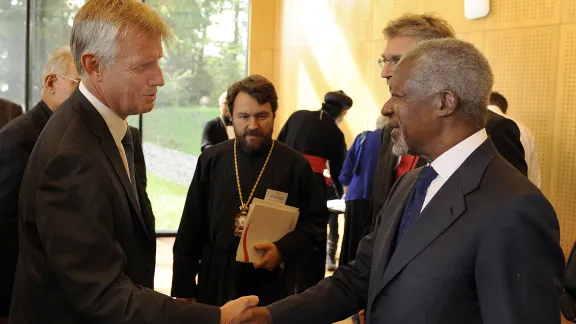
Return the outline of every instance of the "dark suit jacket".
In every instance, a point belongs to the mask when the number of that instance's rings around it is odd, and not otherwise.
[[[395,252],[392,249],[406,199],[413,187],[421,168],[408,173],[398,181],[381,213],[381,220],[375,232],[361,240],[355,261],[347,266],[339,267],[335,273],[304,293],[269,306],[275,324],[294,323],[333,323],[365,308],[367,323],[380,324],[560,324],[558,300],[564,269],[564,258],[559,243],[559,225],[553,208],[540,191],[498,154],[491,141],[487,139],[447,181],[424,209]]]
[[[23,110],[21,106],[8,100],[0,98],[0,130],[9,122],[14,119],[23,114]]]
[[[560,297],[560,302],[562,313],[564,314],[565,318],[573,322],[576,322],[576,243],[573,247],[568,260],[566,268],[564,283],[565,288],[563,292]]]
[[[146,190],[147,188],[147,178],[145,161],[142,144],[141,137],[139,130],[135,127],[129,126],[133,140],[134,148],[134,162],[135,172],[137,176],[138,182],[142,192],[141,193],[145,198],[146,207],[150,212],[153,219],[154,217],[151,203]]]
[[[154,274],[155,250],[154,220],[145,203],[137,208],[136,198],[112,135],[100,114],[77,89],[67,101],[63,103],[50,119],[39,138],[30,158],[23,180],[20,196],[19,236],[20,250],[11,311],[11,323],[44,323],[47,319],[54,323],[189,323],[192,319],[204,323],[219,323],[220,311],[215,307],[179,302],[152,290]],[[144,201],[142,190],[138,190],[140,201]]]
[[[218,144],[228,140],[228,137],[226,129],[221,120],[219,116],[207,122],[204,127],[202,135],[201,148],[201,152],[210,147]]]
[[[518,127],[513,120],[503,117],[487,109],[487,114],[486,131],[500,155],[504,158],[524,175],[527,175],[527,165],[525,160],[524,149],[520,140],[520,132]],[[371,201],[370,210],[371,217],[366,218],[371,222],[370,226],[366,226],[370,231],[374,230],[377,216],[388,197],[395,180],[395,173],[396,163],[398,158],[392,154],[391,128],[387,127],[383,130],[381,146],[379,152],[379,159],[376,172],[374,186],[374,195]],[[424,166],[427,162],[423,159],[419,159],[416,167]]]
[[[25,114],[13,120],[0,130],[0,241],[0,317],[7,316],[9,312],[17,260],[18,256],[18,197],[23,175],[29,158],[37,139],[48,120],[52,112],[42,100],[37,105]]]

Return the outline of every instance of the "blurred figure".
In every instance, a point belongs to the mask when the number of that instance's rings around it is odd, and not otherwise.
[[[234,137],[230,113],[226,101],[227,92],[223,92],[219,98],[219,102],[220,116],[209,121],[205,124],[202,135],[201,146],[201,152],[208,148],[230,139]]]
[[[364,237],[366,229],[367,218],[370,218],[369,211],[370,200],[373,194],[374,180],[382,132],[387,120],[385,116],[378,116],[375,131],[367,131],[363,132],[357,136],[352,146],[348,151],[340,176],[340,181],[344,187],[346,204],[344,232],[339,261],[339,265],[345,265],[354,260],[359,242]]]
[[[0,98],[0,129],[9,122],[19,116],[22,115],[23,111],[22,107],[19,105],[6,99]]]
[[[0,130],[0,205],[2,209],[0,216],[0,275],[0,317],[9,315],[10,303],[18,254],[18,199],[21,183],[28,160],[38,137],[52,114],[70,95],[77,87],[80,79],[73,61],[70,49],[67,47],[56,50],[46,62],[43,72],[43,85],[41,93],[41,100],[28,112],[12,121]]]
[[[343,189],[339,177],[346,154],[346,145],[343,133],[337,125],[342,121],[353,104],[353,100],[341,90],[326,93],[321,109],[317,111],[301,110],[294,112],[289,118],[279,134],[278,140],[299,152],[309,161],[319,184],[323,189],[325,183],[332,187],[338,200],[343,196]],[[339,236],[338,231],[338,214],[332,212],[329,220],[330,230],[328,241],[327,251],[312,251],[310,256],[311,264],[303,266],[310,275],[311,281],[304,281],[300,287],[304,290],[325,276],[325,265],[330,271],[336,267],[335,258]],[[332,190],[327,189],[323,194],[329,201]],[[324,173],[325,168],[329,169],[330,178],[325,178]],[[323,261],[327,253],[326,265]]]
[[[490,104],[487,108],[491,111],[514,121],[520,130],[520,140],[524,149],[525,159],[527,164],[529,180],[535,184],[539,189],[541,186],[541,172],[537,155],[536,150],[535,140],[529,128],[525,125],[517,120],[512,118],[507,115],[508,103],[505,97],[501,94],[497,92],[492,92],[490,96]]]
[[[227,91],[227,101],[233,121],[236,139],[223,143],[201,153],[189,191],[174,245],[172,296],[181,299],[200,302],[219,306],[234,298],[245,295],[258,295],[261,305],[267,305],[295,292],[294,267],[300,263],[306,251],[319,248],[324,243],[320,239],[321,230],[326,228],[327,210],[323,195],[319,191],[312,171],[306,159],[285,145],[272,139],[274,121],[278,103],[276,91],[272,83],[261,75],[252,75],[233,84]],[[264,199],[269,189],[287,197],[286,205],[297,207],[300,213],[295,230],[276,241],[255,245],[255,249],[262,252],[262,258],[254,263],[236,262],[236,256],[249,206],[254,198]],[[270,217],[278,216],[271,212]]]
[[[10,316],[11,323],[189,323],[193,321],[212,324],[225,323],[245,308],[257,304],[257,297],[243,298],[220,308],[213,306],[180,302],[153,290],[156,240],[153,217],[135,168],[135,152],[133,135],[126,122],[126,117],[148,112],[153,109],[158,88],[165,84],[159,62],[163,54],[162,41],[170,38],[170,31],[162,18],[147,5],[135,0],[89,0],[75,15],[70,43],[74,62],[82,79],[78,87],[50,118],[32,151],[22,182],[19,203],[19,255]]]

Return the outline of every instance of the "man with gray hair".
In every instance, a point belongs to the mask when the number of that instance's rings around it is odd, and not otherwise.
[[[381,77],[389,81],[394,73],[394,68],[404,53],[423,40],[447,38],[455,38],[454,31],[447,21],[434,14],[415,14],[407,13],[389,22],[383,32],[387,42],[381,57],[378,61],[381,69]],[[417,167],[425,165],[426,161],[410,154],[404,154],[400,156],[394,155],[392,151],[391,135],[392,127],[386,127],[382,133],[382,138],[374,186],[374,194],[371,203],[371,215],[369,228],[373,230],[376,223],[376,219],[387,198],[394,184],[404,173]],[[524,158],[524,153],[520,138],[520,130],[513,121],[500,116],[492,112],[487,112],[487,121],[486,130],[500,154],[522,173],[526,174],[527,167]]]
[[[127,116],[149,112],[154,107],[157,91],[165,82],[158,62],[162,56],[162,41],[170,38],[170,32],[161,17],[148,6],[137,0],[90,0],[77,12],[72,29],[71,46],[74,62],[83,79],[78,87],[53,115],[41,134],[31,155],[22,182],[19,203],[19,254],[10,319],[11,323],[211,323],[225,323],[246,307],[257,303],[258,297],[246,297],[220,307],[178,301],[153,290],[156,242],[153,216],[148,205],[134,165],[134,142],[126,121]]]
[[[41,100],[28,112],[12,121],[0,130],[0,205],[2,209],[0,216],[0,267],[0,318],[9,316],[10,304],[18,254],[18,197],[23,176],[29,158],[37,139],[51,115],[70,95],[76,89],[79,82],[79,77],[74,65],[70,49],[66,47],[56,50],[47,61],[44,67]]]
[[[439,39],[422,42],[404,55],[398,63],[389,84],[392,97],[382,108],[382,114],[388,116],[396,154],[410,154],[424,158],[430,164],[404,174],[393,188],[374,232],[361,241],[354,262],[336,269],[335,273],[301,295],[296,295],[266,307],[247,310],[234,323],[290,323],[331,323],[345,318],[365,307],[367,323],[440,324],[481,323],[485,324],[516,323],[529,324],[560,323],[558,299],[564,270],[564,258],[559,242],[559,225],[552,205],[528,179],[517,171],[497,152],[485,129],[485,114],[493,79],[488,61],[473,45],[456,39]]]

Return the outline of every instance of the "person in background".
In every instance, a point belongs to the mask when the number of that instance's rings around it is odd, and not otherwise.
[[[353,100],[341,90],[326,93],[321,109],[316,111],[300,110],[293,113],[287,121],[278,136],[278,140],[299,152],[308,160],[316,176],[317,181],[321,188],[325,188],[325,183],[329,184],[334,190],[322,190],[326,200],[333,198],[340,199],[343,195],[343,188],[338,178],[346,155],[346,146],[344,135],[337,125],[342,121],[353,104]],[[304,265],[302,270],[315,274],[310,278],[316,278],[311,282],[302,282],[300,288],[304,290],[325,276],[325,267],[333,271],[336,265],[335,258],[339,236],[338,231],[338,213],[331,213],[329,221],[330,229],[328,240],[327,251],[310,251],[310,265]],[[331,191],[335,192],[336,197],[330,197]],[[327,168],[329,177],[324,175]]]
[[[528,179],[532,182],[539,188],[541,188],[541,172],[537,155],[535,140],[529,128],[525,125],[517,120],[512,118],[507,114],[508,108],[508,103],[505,97],[501,94],[497,92],[492,92],[490,96],[490,104],[488,109],[497,114],[505,117],[514,121],[520,130],[520,140],[523,147],[528,170]]]
[[[359,242],[364,237],[366,223],[369,216],[369,208],[370,202],[373,192],[374,176],[378,159],[378,150],[380,146],[382,131],[388,120],[383,116],[378,116],[376,124],[376,130],[363,132],[357,136],[352,146],[348,151],[346,157],[340,176],[340,181],[344,187],[346,204],[344,234],[341,247],[339,265],[345,265],[354,260]]]
[[[22,114],[23,110],[21,106],[13,102],[6,99],[0,98],[0,129],[9,122]]]
[[[227,92],[223,92],[219,98],[219,102],[220,116],[209,121],[205,124],[202,135],[201,146],[201,153],[208,148],[228,140],[232,138],[227,130],[232,126],[231,118],[229,110],[226,101]]]
[[[115,0],[111,1],[89,0],[78,11],[73,22],[70,45],[75,65],[82,79],[78,87],[50,118],[37,140],[24,173],[19,199],[19,254],[10,313],[10,323],[57,323],[61,324],[84,323],[186,323],[195,322],[211,324],[225,323],[245,308],[257,304],[259,298],[252,296],[233,301],[221,307],[186,303],[174,299],[153,290],[156,241],[153,216],[146,203],[135,168],[134,140],[126,122],[127,116],[147,113],[153,109],[158,89],[165,83],[159,61],[163,54],[162,41],[170,38],[171,33],[159,14],[142,2],[135,0]]]
[[[8,317],[10,308],[18,254],[18,198],[25,169],[35,144],[41,132],[52,114],[70,95],[78,86],[80,79],[74,63],[70,49],[66,47],[57,50],[52,54],[45,64],[43,72],[43,80],[41,94],[41,100],[28,112],[13,120],[0,130],[0,204],[2,210],[0,217],[0,317]]]

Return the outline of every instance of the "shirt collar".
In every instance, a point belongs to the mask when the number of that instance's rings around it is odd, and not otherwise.
[[[81,81],[79,87],[80,91],[95,108],[100,114],[103,118],[107,125],[116,143],[120,143],[124,137],[126,133],[128,125],[125,120],[120,117],[90,92]]]
[[[504,114],[502,110],[497,106],[493,105],[488,105],[488,109],[495,113],[500,114],[498,115],[504,116]]]
[[[484,128],[462,141],[441,155],[432,162],[431,165],[441,178],[448,180],[452,175],[464,162],[481,144],[485,142],[488,137],[485,129]]]
[[[52,111],[43,100],[40,100],[38,104],[38,105],[42,110],[47,118],[51,117],[52,113],[53,113]]]

